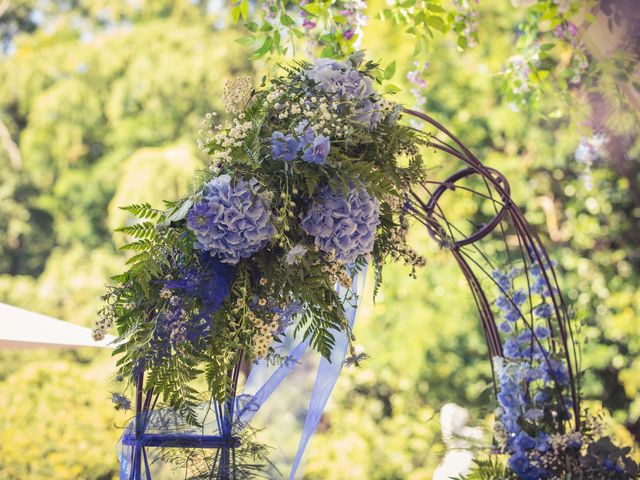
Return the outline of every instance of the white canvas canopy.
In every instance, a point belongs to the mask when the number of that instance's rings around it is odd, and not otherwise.
[[[109,335],[103,340],[99,342],[92,341],[91,329],[2,303],[0,303],[0,349],[51,348],[68,348],[93,347],[112,348],[113,336]]]

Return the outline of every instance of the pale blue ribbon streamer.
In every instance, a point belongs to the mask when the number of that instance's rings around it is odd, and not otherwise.
[[[337,381],[345,361],[348,347],[348,338],[346,332],[333,330],[332,333],[335,338],[335,345],[331,355],[331,361],[321,358],[315,383],[311,396],[303,431],[290,475],[290,480],[294,480],[305,450],[308,443],[315,432],[320,421],[331,393]],[[351,290],[354,304],[345,305],[345,312],[350,328],[353,328],[359,300],[364,287],[365,271],[354,276]],[[348,291],[339,287],[337,292],[345,299]]]
[[[320,421],[330,395],[336,383],[343,366],[347,352],[348,342],[347,334],[342,331],[332,330],[331,332],[335,339],[335,344],[330,361],[325,358],[321,358],[314,386],[310,398],[302,434],[289,478],[293,480],[298,470],[308,443],[315,432]],[[308,347],[308,341],[301,341],[288,356],[288,361],[276,369],[269,379],[265,382],[247,404],[238,410],[238,420],[241,429],[248,424],[259,409],[277,388],[284,379],[289,375]],[[366,275],[366,268],[353,276],[352,286],[348,289],[338,286],[337,293],[343,301],[345,312],[349,325],[353,328],[359,299],[364,288],[364,283]],[[265,372],[269,367],[265,361],[255,363],[245,385],[252,385],[256,379],[264,376]]]

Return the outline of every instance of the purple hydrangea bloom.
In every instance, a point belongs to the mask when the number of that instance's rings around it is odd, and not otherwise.
[[[272,158],[284,161],[293,161],[301,148],[301,145],[293,135],[285,135],[281,132],[277,131],[271,135]]]
[[[337,261],[348,263],[355,261],[358,256],[368,253],[373,249],[376,231],[379,224],[379,203],[364,190],[352,187],[345,196],[340,192],[336,192],[326,185],[314,197],[310,208],[306,216],[302,219],[301,225],[305,232],[315,237],[315,244],[322,251],[328,253],[334,253]]]
[[[305,147],[303,158],[304,162],[315,164],[324,164],[327,158],[330,148],[330,138],[322,135],[319,135],[314,138],[310,144]]]
[[[211,256],[217,256],[224,263],[235,264],[242,258],[247,258],[264,248],[276,231],[271,222],[271,214],[265,202],[257,193],[256,181],[248,182],[241,179],[233,182],[229,175],[222,175],[211,180],[205,187],[202,201],[192,207],[187,217],[187,226],[195,234],[196,240],[195,248],[209,252]]]
[[[375,101],[378,97],[373,88],[372,80],[348,63],[322,58],[316,60],[312,66],[307,70],[307,76],[316,83],[317,87],[328,93],[347,98],[355,104],[355,114],[353,119],[364,124],[369,128],[374,128],[382,117],[379,103]]]

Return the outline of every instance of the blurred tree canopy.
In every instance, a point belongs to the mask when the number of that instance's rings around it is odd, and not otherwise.
[[[0,19],[0,173],[0,300],[85,325],[91,325],[106,278],[121,269],[123,258],[115,249],[123,240],[111,230],[129,220],[117,206],[144,199],[158,205],[188,188],[192,173],[205,162],[194,144],[205,112],[221,110],[218,99],[225,78],[254,69],[221,1],[70,1],[13,0]],[[588,132],[575,118],[591,121],[605,105],[600,94],[590,103],[574,102],[570,117],[558,109],[558,97],[543,97],[534,108],[513,112],[499,75],[506,64],[525,14],[506,0],[478,5],[478,46],[460,52],[457,34],[435,38],[423,78],[427,85],[422,108],[444,123],[488,164],[504,172],[529,220],[538,226],[560,268],[566,292],[582,324],[584,383],[588,401],[611,408],[620,435],[640,439],[640,258],[636,247],[640,238],[639,153],[637,133],[623,121],[614,140],[584,163],[575,155]],[[371,358],[361,368],[346,370],[309,452],[306,479],[429,479],[442,454],[437,413],[443,403],[453,401],[472,409],[479,423],[491,415],[491,382],[484,341],[462,277],[451,259],[417,228],[412,235],[428,256],[429,266],[413,281],[402,267],[392,266],[384,273],[388,279],[376,304],[364,303],[356,328],[359,342]],[[111,361],[104,352],[0,352],[0,477],[10,479],[118,478],[114,446],[124,417],[115,415],[108,401]],[[363,46],[372,58],[398,62],[394,82],[405,88],[395,99],[408,105],[416,103],[405,77],[415,66],[401,63],[414,52],[411,36],[377,17],[365,29]],[[436,176],[442,159],[426,154]]]

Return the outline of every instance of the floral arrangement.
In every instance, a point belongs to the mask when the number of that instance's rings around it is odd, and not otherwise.
[[[506,459],[506,464],[494,460],[478,461],[475,471],[465,478],[490,480],[507,479],[537,480],[544,479],[630,479],[639,477],[640,468],[629,455],[631,449],[617,447],[606,433],[599,419],[586,410],[577,410],[580,417],[577,430],[570,424],[575,412],[568,369],[551,335],[550,322],[554,308],[549,287],[544,278],[540,263],[533,262],[525,276],[521,268],[513,268],[506,272],[497,270],[493,272],[493,278],[500,292],[495,302],[501,318],[499,329],[504,335],[504,356],[492,359],[497,379],[497,395],[498,405],[494,427],[495,453]],[[571,347],[579,350],[578,344]]]
[[[329,358],[334,342],[332,331],[344,331],[354,340],[344,316],[344,301],[335,291],[336,284],[349,288],[353,272],[371,261],[380,281],[382,264],[389,258],[417,267],[425,261],[405,244],[406,224],[400,206],[412,181],[423,176],[418,146],[425,138],[397,122],[401,108],[377,95],[373,86],[381,77],[378,66],[355,55],[345,62],[321,59],[312,64],[300,63],[255,89],[247,77],[226,83],[222,102],[232,117],[228,123],[215,123],[216,114],[208,114],[200,146],[211,158],[209,169],[198,174],[192,193],[158,211],[147,204],[129,206],[124,209],[142,220],[119,230],[135,240],[123,247],[134,252],[126,272],[116,277],[106,296],[94,337],[99,338],[115,323],[119,337],[119,376],[133,380],[138,372],[147,372],[147,387],[162,395],[167,403],[195,420],[192,409],[204,396],[190,385],[204,371],[210,396],[222,402],[232,394],[228,372],[241,361],[267,358],[278,361],[274,347],[290,325],[322,355]]]
[[[152,394],[187,424],[198,425],[197,404],[215,402],[220,437],[207,440],[223,452],[205,470],[217,469],[216,478],[228,478],[239,438],[235,436],[233,412],[240,365],[264,359],[286,366],[289,357],[279,355],[279,347],[288,338],[301,338],[330,361],[338,334],[345,336],[351,356],[345,363],[358,363],[351,323],[345,311],[356,303],[358,293],[352,287],[353,277],[368,264],[373,265],[377,292],[386,260],[401,261],[412,267],[411,274],[426,261],[406,243],[409,216],[419,221],[457,258],[478,301],[487,302],[481,287],[463,259],[464,245],[453,238],[454,227],[440,214],[446,228],[433,218],[439,193],[426,203],[413,188],[418,184],[429,194],[420,148],[426,146],[445,151],[472,166],[438,188],[450,188],[469,171],[482,174],[508,196],[508,183],[487,169],[447,130],[439,126],[461,149],[399,122],[403,107],[388,101],[373,88],[388,75],[356,53],[344,61],[319,59],[312,63],[301,62],[255,88],[248,77],[226,82],[222,101],[231,119],[219,123],[213,113],[207,114],[199,146],[210,158],[209,168],[197,173],[191,193],[159,210],[146,203],[123,207],[140,221],[118,229],[133,240],[122,248],[132,252],[126,273],[116,276],[106,295],[94,336],[99,340],[114,324],[118,333],[118,377],[137,388],[135,435],[131,431],[123,443],[133,446],[131,478],[140,478],[141,462],[147,460],[142,437],[155,405]],[[528,254],[522,253],[522,264],[505,272],[497,269],[491,278],[499,293],[494,303],[502,320],[497,327],[490,307],[479,307],[493,360],[499,408],[494,432],[496,451],[507,458],[506,465],[492,460],[478,464],[477,477],[491,479],[634,478],[639,471],[626,450],[615,447],[580,407],[576,373],[570,361],[573,339],[564,332],[566,314],[557,310],[558,290],[549,279],[551,262],[531,240],[519,212],[510,204],[510,214],[519,221],[518,238],[528,240]],[[127,409],[132,405],[124,395],[112,394],[118,408]],[[415,116],[440,126],[422,113]],[[488,225],[495,229],[500,216]]]

